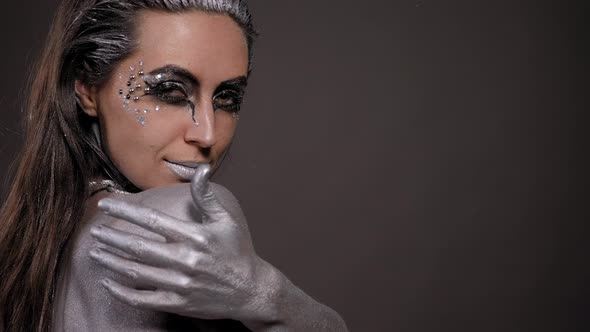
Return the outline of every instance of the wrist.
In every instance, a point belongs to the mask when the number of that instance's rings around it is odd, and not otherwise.
[[[316,301],[296,286],[283,274],[270,264],[260,259],[262,263],[260,271],[264,271],[260,275],[262,281],[258,283],[260,287],[254,302],[255,314],[249,317],[257,317],[252,320],[242,320],[242,323],[252,331],[261,332],[306,331],[348,331],[345,323],[336,311]]]
[[[278,331],[284,324],[286,318],[284,307],[284,300],[288,295],[288,280],[280,271],[269,263],[258,257],[257,269],[255,275],[256,285],[255,287],[256,291],[249,304],[248,317],[241,322],[252,331]]]

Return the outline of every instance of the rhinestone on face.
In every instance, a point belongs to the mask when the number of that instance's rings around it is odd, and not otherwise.
[[[121,95],[124,93],[123,89],[120,89],[119,91],[119,95],[120,93]]]
[[[135,67],[131,66],[129,68],[132,73],[135,69]]]
[[[131,86],[131,82],[129,80],[127,83],[127,86]]]
[[[125,96],[126,99],[130,99],[131,97],[129,94]]]
[[[146,114],[150,112],[149,111],[148,109],[144,109],[144,111],[142,111]]]
[[[155,107],[155,111],[160,111],[160,106],[159,105]]]
[[[139,85],[138,83],[136,86],[137,89],[140,89],[141,87],[140,83]]]
[[[140,98],[141,97],[136,96],[132,99],[137,102]]]
[[[130,88],[129,91],[131,93],[135,92],[135,88]]]
[[[142,62],[141,60],[139,63],[139,66],[143,66],[144,64],[143,60]]]
[[[130,75],[130,80],[134,80],[135,79],[135,75]]]
[[[143,90],[147,93],[150,92],[150,87],[147,87]]]
[[[146,73],[142,70],[137,73],[141,76],[142,76]]]

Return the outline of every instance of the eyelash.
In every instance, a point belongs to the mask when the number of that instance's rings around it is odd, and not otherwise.
[[[213,97],[213,103],[215,109],[221,109],[225,111],[232,112],[239,112],[243,99],[243,94],[237,91],[231,90],[225,90],[220,92]],[[225,97],[221,99],[226,99],[231,100],[231,104],[225,105],[219,104],[216,102],[220,97]]]
[[[172,105],[179,105],[188,104],[189,100],[187,95],[184,89],[178,83],[169,81],[167,82],[163,82],[158,84],[153,87],[150,86],[150,92],[149,94],[157,96],[159,99]],[[171,94],[176,91],[181,92],[183,96],[175,96]]]
[[[168,82],[162,82],[154,86],[150,86],[150,95],[156,95],[159,99],[172,105],[182,105],[190,103],[186,92],[179,83],[167,81]],[[243,99],[243,93],[232,90],[225,90],[220,92],[213,97],[214,110],[221,109],[230,112],[239,112]],[[219,98],[231,100],[231,104],[224,105],[217,102]],[[172,95],[172,93],[177,92],[182,93],[182,97]]]

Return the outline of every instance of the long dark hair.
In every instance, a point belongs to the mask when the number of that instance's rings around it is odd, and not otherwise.
[[[228,15],[241,27],[248,42],[251,65],[253,40],[256,35],[245,0],[64,0],[57,11],[43,52],[31,75],[29,97],[25,107],[24,129],[26,133],[24,147],[20,152],[15,173],[5,202],[0,211],[0,331],[46,331],[51,329],[51,324],[57,269],[63,249],[83,214],[84,203],[88,195],[88,180],[97,177],[110,178],[130,190],[136,189],[115,168],[101,149],[91,129],[92,120],[77,106],[74,87],[76,79],[89,86],[100,86],[109,79],[114,67],[133,52],[135,19],[138,11],[146,9],[174,12],[197,10]]]

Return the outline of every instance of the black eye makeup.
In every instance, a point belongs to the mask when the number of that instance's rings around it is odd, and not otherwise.
[[[198,81],[187,71],[178,67],[169,65],[155,70],[145,75],[144,80],[146,86],[145,93],[147,95],[152,95],[164,102],[173,105],[187,105],[191,95],[193,95],[198,85]]]
[[[219,109],[230,112],[235,113],[239,112],[243,99],[247,82],[246,78],[239,78],[237,79],[223,82],[217,89],[213,98],[213,104],[215,109]]]
[[[158,68],[147,73],[143,70],[143,61],[140,61],[138,68],[130,67],[130,75],[127,84],[127,88],[120,89],[119,94],[123,97],[124,107],[127,111],[131,110],[133,104],[148,96],[157,102],[174,107],[188,107],[192,116],[192,120],[198,127],[199,123],[197,117],[194,99],[199,91],[199,81],[189,71],[174,65],[168,65]],[[244,76],[225,81],[219,84],[215,91],[211,101],[215,111],[219,110],[232,113],[234,118],[238,117],[247,84],[247,78]],[[138,121],[144,126],[146,122],[146,116],[152,110],[135,108],[134,112]],[[162,106],[156,105],[154,110],[159,112]]]
[[[145,94],[155,97],[159,101],[172,106],[188,106],[190,111],[193,122],[198,126],[199,124],[196,114],[196,110],[195,105],[191,98],[198,87],[198,82],[190,72],[176,66],[168,65],[152,71],[144,76],[143,80],[146,86],[144,90]]]
[[[165,81],[155,85],[149,86],[149,90],[145,95],[151,95],[155,96],[162,101],[172,105],[186,105],[189,100],[186,90],[182,85],[177,82],[169,81]]]

